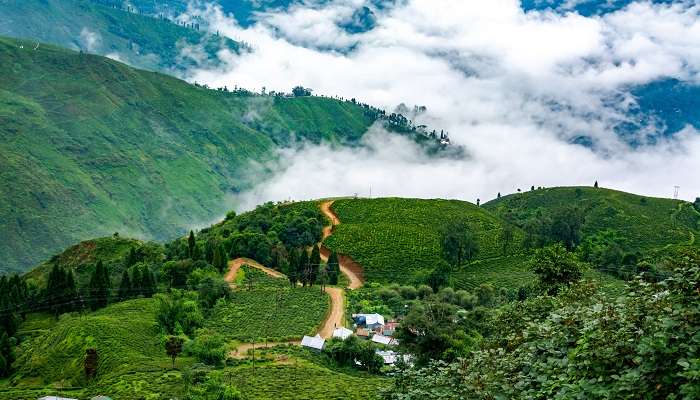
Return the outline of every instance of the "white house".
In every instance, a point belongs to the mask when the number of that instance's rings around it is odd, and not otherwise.
[[[308,336],[304,336],[301,343],[301,347],[305,347],[320,351],[324,348],[325,341],[321,336],[317,334],[316,336],[312,337]]]
[[[336,328],[333,332],[332,337],[337,338],[344,340],[351,336],[353,333],[353,331],[349,329],[344,327]]]
[[[385,365],[392,365],[392,366],[402,358],[406,363],[410,365],[412,364],[410,355],[402,355],[392,350],[384,351],[377,350],[375,353],[380,356],[383,360]]]
[[[394,339],[390,337],[379,334],[376,334],[372,336],[371,341],[381,344],[386,345],[394,345],[395,343]]]
[[[382,315],[374,313],[375,314],[353,314],[353,320],[360,326],[364,326],[372,330],[383,327],[385,324],[384,318]]]
[[[78,399],[71,398],[67,398],[55,396],[45,396],[38,399],[39,400],[76,400]]]

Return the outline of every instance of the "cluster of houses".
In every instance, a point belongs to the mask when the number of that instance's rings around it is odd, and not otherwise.
[[[344,340],[354,335],[361,339],[368,340],[378,344],[384,345],[388,348],[397,345],[398,341],[393,336],[398,326],[398,321],[386,321],[382,315],[374,313],[375,314],[352,314],[354,330],[343,327],[336,328],[333,332],[332,337]],[[304,336],[301,343],[302,346],[318,351],[322,350],[325,344],[325,340],[319,335],[314,336]],[[393,365],[399,360],[400,354],[393,350],[388,349],[386,350],[376,350],[377,354],[383,358],[385,365]]]

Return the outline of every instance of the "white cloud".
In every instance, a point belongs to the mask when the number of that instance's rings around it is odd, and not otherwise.
[[[99,33],[91,31],[87,27],[83,27],[80,33],[80,40],[81,48],[88,52],[96,52],[99,48],[101,41],[101,36]]]
[[[391,110],[399,103],[427,105],[430,124],[450,131],[452,139],[468,147],[471,159],[422,162],[410,144],[394,141],[389,154],[375,136],[364,150],[313,148],[281,156],[288,168],[257,192],[256,201],[367,192],[368,181],[376,181],[376,194],[431,197],[486,198],[521,187],[584,184],[599,180],[601,184],[648,195],[668,196],[677,183],[687,199],[700,194],[700,182],[694,172],[700,165],[700,141],[692,129],[674,139],[634,149],[619,139],[611,127],[629,118],[626,109],[634,103],[627,86],[666,77],[697,81],[700,68],[700,6],[687,2],[667,5],[642,2],[603,16],[584,17],[574,13],[522,12],[518,0],[410,0],[385,10],[378,10],[375,30],[351,35],[337,26],[367,1],[339,0],[326,4],[310,3],[287,10],[264,13],[257,24],[245,30],[212,5],[196,12],[208,19],[211,29],[253,45],[252,53],[219,55],[227,62],[223,69],[190,71],[190,79],[210,85],[288,91],[297,83],[315,89],[315,93],[356,98]],[[572,139],[584,135],[593,138],[595,151],[569,143]],[[319,185],[298,185],[309,176]]]

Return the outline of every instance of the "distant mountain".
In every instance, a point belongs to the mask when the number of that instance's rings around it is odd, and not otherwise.
[[[254,95],[244,91],[233,92],[203,88],[161,74],[137,70],[107,58],[75,52],[29,41],[0,38],[0,138],[0,218],[2,270],[23,270],[72,243],[96,236],[110,235],[116,231],[126,234],[161,239],[174,237],[193,224],[208,222],[223,214],[231,205],[227,198],[263,176],[264,170],[249,170],[251,161],[264,162],[273,158],[276,149],[300,140],[356,143],[377,118],[368,108],[354,103],[312,96],[292,98]]]
[[[556,10],[564,12],[574,11],[584,16],[601,15],[619,10],[636,1],[634,0],[542,0],[521,0],[521,6],[525,11],[536,10]],[[674,0],[651,0],[651,3],[673,3]]]
[[[191,66],[214,67],[219,64],[218,51],[238,52],[241,46],[233,40],[204,32],[196,25],[185,27],[158,15],[142,14],[125,2],[105,0],[0,0],[0,35],[34,40],[80,51],[107,56],[140,68],[168,73],[177,76]]]

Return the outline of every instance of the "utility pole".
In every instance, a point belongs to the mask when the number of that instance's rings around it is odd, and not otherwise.
[[[676,185],[675,187],[674,185],[674,199],[678,199],[679,192],[680,186]]]

